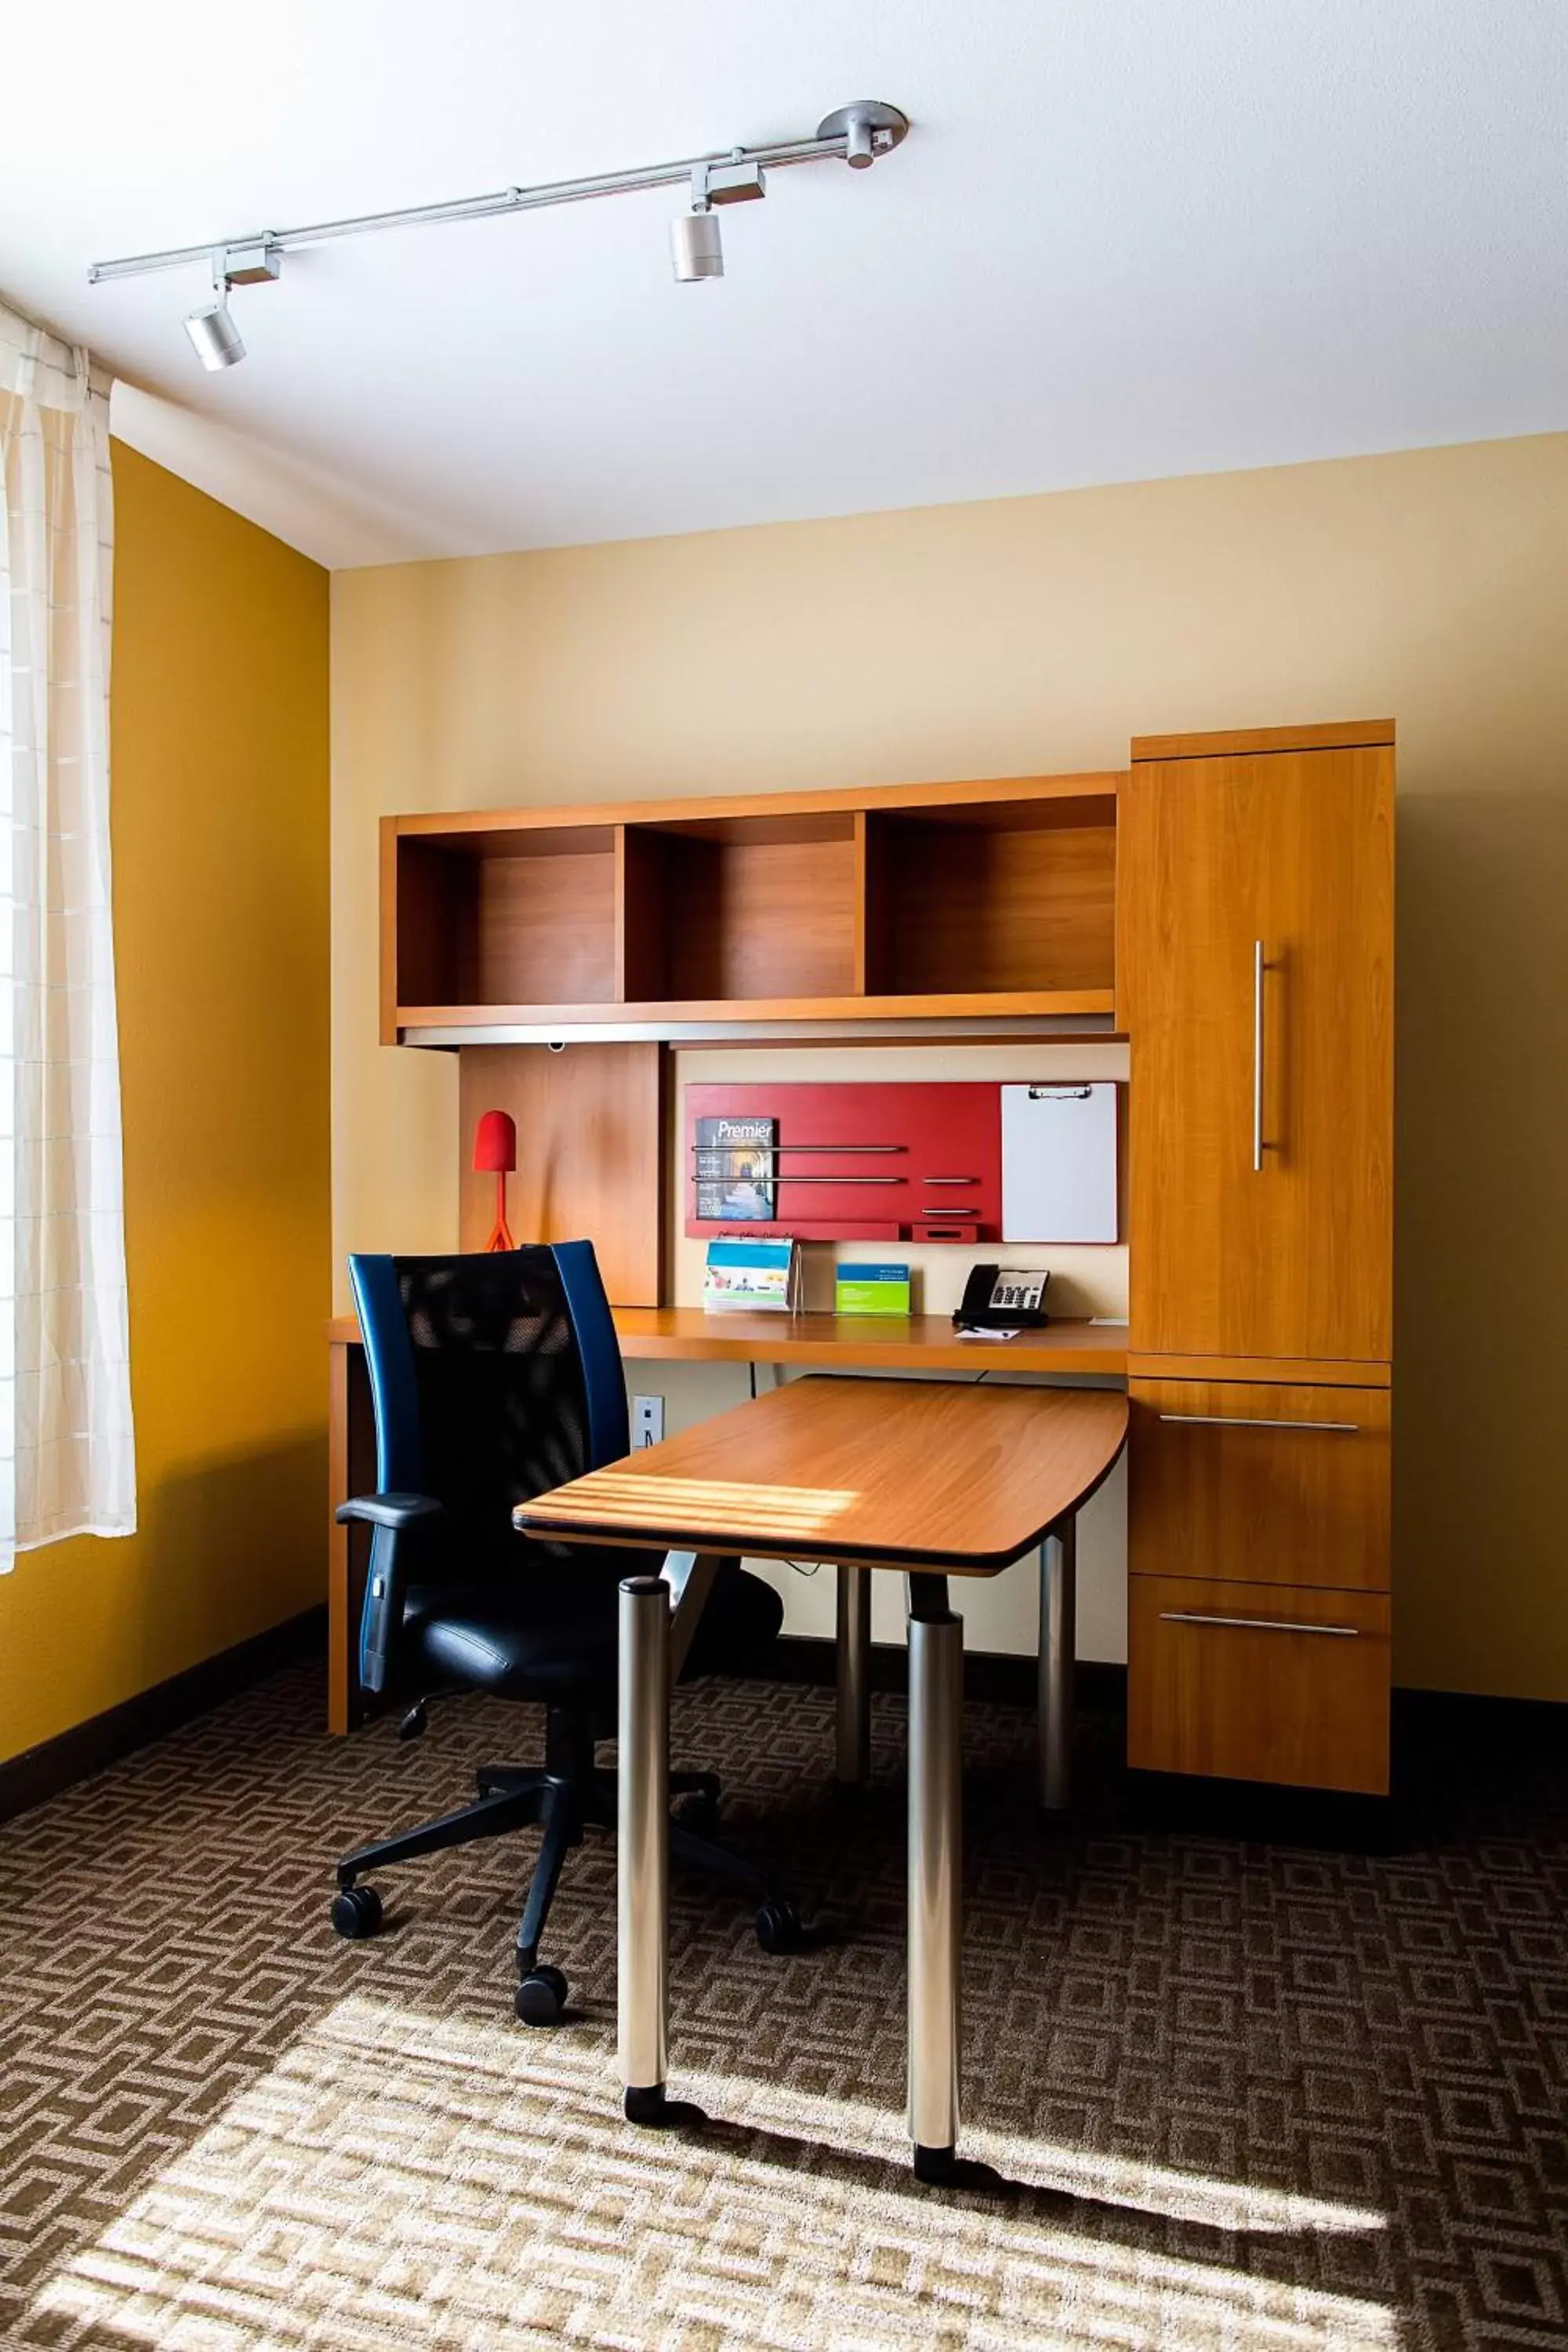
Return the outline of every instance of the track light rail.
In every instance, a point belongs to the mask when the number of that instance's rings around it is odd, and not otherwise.
[[[861,168],[900,143],[910,126],[901,111],[882,102],[860,101],[826,116],[814,136],[745,147],[738,146],[666,163],[533,186],[517,185],[465,199],[388,210],[272,231],[259,231],[93,263],[88,274],[94,285],[210,262],[216,254],[252,247],[285,253],[342,238],[416,226],[447,225],[685,184],[700,184],[699,175],[743,163],[771,170],[828,160],[843,160]]]

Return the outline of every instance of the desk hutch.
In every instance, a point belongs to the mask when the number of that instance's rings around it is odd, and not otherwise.
[[[384,819],[382,836],[382,1039],[459,1054],[460,1149],[481,1108],[512,1109],[521,1139],[513,1223],[534,1239],[593,1236],[627,1356],[971,1370],[974,1360],[944,1318],[706,1318],[667,1297],[667,1094],[671,1045],[1125,1036],[1129,1041],[1129,1331],[1060,1323],[989,1350],[986,1362],[1034,1372],[1125,1374],[1131,1390],[1129,1760],[1140,1768],[1377,1792],[1388,1780],[1392,1202],[1394,727],[1379,722],[1134,740],[1126,772]],[[342,1494],[365,1436],[352,1324],[333,1325],[333,1485]],[[343,1529],[334,1534],[332,1721],[346,1727],[356,1566]],[[461,1242],[482,1246],[490,1203],[464,1167]]]

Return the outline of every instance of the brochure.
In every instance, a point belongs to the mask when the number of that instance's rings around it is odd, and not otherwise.
[[[908,1318],[911,1311],[910,1273],[909,1264],[873,1264],[839,1263],[836,1268],[836,1311],[841,1315],[880,1315]]]
[[[797,1244],[790,1238],[735,1238],[712,1240],[707,1246],[701,1301],[705,1311],[759,1310],[791,1313],[798,1307],[800,1270]]]

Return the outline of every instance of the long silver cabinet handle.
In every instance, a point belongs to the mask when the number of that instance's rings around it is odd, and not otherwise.
[[[1341,1421],[1286,1419],[1163,1412],[1157,1416],[1162,1423],[1186,1425],[1310,1432],[1352,1434],[1360,1433],[1361,1425]]]
[[[1160,1622],[1348,1638],[1358,1638],[1360,1628],[1344,1624],[1268,1620],[1194,1612],[1162,1612]]]
[[[1265,951],[1263,940],[1254,942],[1254,1018],[1253,1172],[1261,1172],[1263,1165],[1264,1065],[1264,999]]]

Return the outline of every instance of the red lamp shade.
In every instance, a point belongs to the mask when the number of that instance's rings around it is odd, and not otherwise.
[[[490,1110],[481,1115],[476,1129],[473,1163],[475,1172],[514,1172],[517,1163],[517,1139],[515,1121],[511,1116],[500,1110]]]

